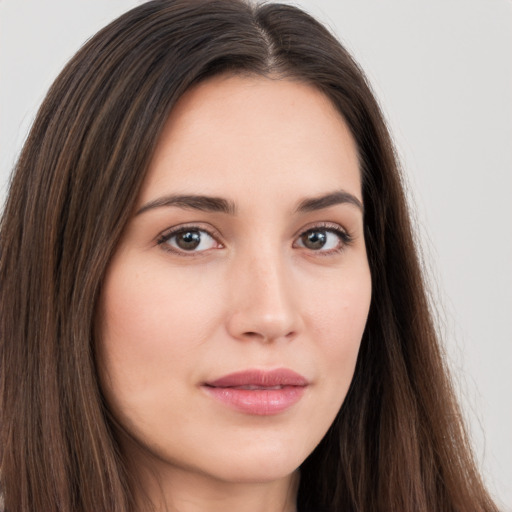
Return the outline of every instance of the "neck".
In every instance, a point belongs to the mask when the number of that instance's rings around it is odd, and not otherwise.
[[[227,510],[235,510],[239,512],[296,512],[296,499],[299,481],[299,470],[281,479],[269,482],[230,482],[214,479],[209,476],[186,471],[181,469],[171,468],[164,476],[160,471],[157,479],[155,474],[143,476],[141,482],[146,497],[153,505],[155,512],[223,512]],[[147,508],[139,495],[139,512],[146,512]]]

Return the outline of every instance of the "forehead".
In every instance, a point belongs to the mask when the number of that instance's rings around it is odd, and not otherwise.
[[[313,86],[298,81],[250,76],[221,75],[198,84],[183,95],[173,109],[164,127],[151,162],[142,193],[141,201],[150,200],[157,191],[199,192],[220,195],[245,192],[251,195],[262,189],[267,194],[273,191],[282,193],[284,185],[288,192],[311,196],[342,187],[361,199],[360,176],[356,144],[344,120],[327,96]]]

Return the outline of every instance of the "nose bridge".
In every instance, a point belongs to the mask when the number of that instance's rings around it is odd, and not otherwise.
[[[235,265],[235,269],[231,286],[233,291],[229,329],[236,338],[255,338],[265,341],[270,341],[280,338],[288,338],[296,334],[299,328],[299,323],[300,314],[293,296],[291,269],[282,250],[272,245],[268,245],[257,250],[251,250],[249,255],[241,255]]]

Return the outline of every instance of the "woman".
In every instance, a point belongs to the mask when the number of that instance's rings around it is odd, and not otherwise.
[[[1,227],[2,438],[1,479],[6,511],[318,510],[496,510],[475,469],[431,321],[392,145],[378,108],[360,70],[339,43],[319,24],[296,8],[269,4],[257,8],[240,1],[157,0],[132,10],[98,33],[70,62],[51,89],[39,113],[16,168]]]

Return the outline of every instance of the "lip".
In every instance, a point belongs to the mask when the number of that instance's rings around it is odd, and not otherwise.
[[[247,414],[263,416],[279,414],[290,408],[301,399],[309,383],[305,377],[289,369],[281,368],[273,370],[265,370],[253,369],[232,373],[211,381],[205,382],[202,387],[208,395],[231,408]]]

